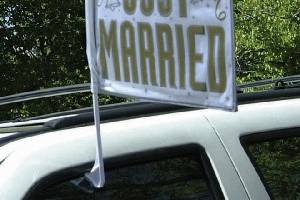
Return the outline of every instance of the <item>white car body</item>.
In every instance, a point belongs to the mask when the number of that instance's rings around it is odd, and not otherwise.
[[[252,103],[239,106],[239,111],[234,113],[208,109],[161,114],[152,116],[143,116],[111,122],[101,124],[104,158],[108,158],[155,149],[192,144],[196,144],[203,147],[210,161],[225,199],[233,200],[240,199],[266,200],[270,198],[258,174],[241,144],[240,137],[251,134],[262,132],[286,129],[293,127],[300,127],[300,99],[292,99],[268,102]],[[7,200],[21,200],[37,182],[50,174],[64,169],[81,165],[93,161],[95,157],[95,129],[93,125],[77,127],[49,132],[20,139],[0,146],[0,186],[0,199]]]

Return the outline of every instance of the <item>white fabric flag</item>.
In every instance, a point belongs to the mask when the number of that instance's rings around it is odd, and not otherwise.
[[[235,75],[234,56],[233,15],[232,0],[93,0],[86,0],[86,20],[87,42],[87,52],[91,74],[92,88],[95,112],[95,124],[97,132],[97,155],[96,162],[91,174],[88,176],[95,186],[100,187],[104,184],[104,178],[103,161],[101,147],[100,122],[98,102],[98,94],[99,90],[112,94],[141,98],[156,101],[198,107],[209,107],[233,111],[237,110],[236,98]]]

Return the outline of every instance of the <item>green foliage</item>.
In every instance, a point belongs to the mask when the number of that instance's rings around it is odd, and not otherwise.
[[[54,0],[49,1],[45,0],[38,1],[26,0],[22,1],[12,0],[1,0],[0,3],[0,47],[0,68],[1,66],[0,92],[1,96],[26,91],[85,82],[89,81],[89,72],[86,59],[85,46],[84,0],[79,0],[62,1]]]
[[[288,138],[267,142],[254,144],[249,147],[251,153],[255,159],[256,163],[262,174],[275,199],[287,199],[289,200],[300,199],[300,173],[299,169],[300,165],[300,138],[293,137],[295,138]]]
[[[85,83],[90,81],[90,74],[87,62],[85,47],[86,46],[85,37],[84,0],[70,0],[66,1],[52,0],[21,0],[0,0],[0,84],[0,96],[4,96],[17,93],[45,88],[56,87],[81,83]],[[54,112],[73,109],[92,105],[91,95],[83,94],[51,98],[9,105],[0,108],[0,121],[13,118],[24,118]],[[101,104],[105,104],[123,101],[125,99],[105,96],[101,96]]]
[[[26,102],[20,103],[16,103],[4,106],[5,108],[0,109],[0,122],[8,119],[22,119],[30,117],[43,115],[55,112],[59,112],[69,110],[80,109],[78,108],[88,107],[92,106],[92,95],[85,93],[78,94],[68,95],[61,97],[54,97],[43,99],[34,100]],[[127,99],[113,96],[101,95],[99,101],[101,105],[111,104],[121,102],[130,101],[130,99]]]
[[[235,19],[236,41],[236,62],[238,81],[241,82],[245,82],[290,75],[299,74],[300,66],[300,9],[300,0],[235,0]]]
[[[0,0],[0,97],[21,92],[80,83],[85,83],[90,81],[85,49],[84,0],[70,0],[66,1],[50,0]],[[234,0],[236,39],[236,62],[238,82],[243,82],[289,75],[298,74],[300,66],[300,0]],[[1,107],[0,120],[37,115],[49,112],[59,111],[92,105],[90,96],[74,95],[73,97],[69,96],[50,99]],[[101,99],[102,103],[111,103],[124,101],[124,99],[103,96]]]

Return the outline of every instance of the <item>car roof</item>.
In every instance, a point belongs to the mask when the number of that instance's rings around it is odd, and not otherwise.
[[[41,128],[41,132],[51,129],[51,130],[55,129],[71,127],[79,125],[93,122],[93,108],[83,108],[79,109],[57,113],[53,113],[41,116],[24,119],[19,119],[12,121],[0,122],[0,133],[21,132],[23,128],[29,131],[28,126],[34,126],[31,128]],[[123,103],[101,106],[100,110],[102,122],[113,120],[120,120],[132,117],[137,117],[141,115],[153,115],[165,112],[175,112],[179,110],[194,110],[200,108],[194,108],[182,106],[160,103],[138,101],[133,103]],[[265,101],[272,101],[280,99],[300,98],[300,89],[297,84],[292,87],[290,86],[286,89],[284,88],[259,92],[255,92],[247,93],[239,92],[237,96],[238,103],[239,105],[249,103]],[[74,86],[59,88],[57,90],[51,89],[47,89],[40,91],[42,96],[38,98],[39,92],[35,90],[32,94],[27,92],[23,94],[14,95],[0,98],[0,105],[4,105],[8,103],[8,101],[17,102],[21,101],[23,97],[27,100],[45,97],[42,95],[50,96],[55,94],[55,92],[62,92],[62,94],[69,93],[74,90]],[[28,135],[26,134],[16,134],[11,138],[18,138]],[[248,89],[249,84],[239,86],[240,90]],[[300,78],[292,76],[287,79],[295,80]],[[78,85],[79,89],[77,90],[81,91],[83,85]],[[86,92],[88,85],[85,85],[84,90]],[[254,87],[256,87],[258,83],[254,82]],[[265,83],[273,82],[275,81],[270,80]],[[7,141],[11,141],[8,137]],[[43,127],[37,126],[42,125]],[[3,133],[1,137],[3,138]]]
[[[256,170],[247,168],[239,168],[249,161],[243,150],[240,144],[240,137],[253,133],[300,126],[299,109],[294,109],[300,107],[300,99],[292,99],[268,102],[251,103],[239,106],[239,112],[231,113],[218,110],[205,109],[201,110],[180,111],[171,113],[165,113],[152,116],[144,116],[105,123],[101,124],[103,143],[103,155],[106,160],[121,157],[126,160],[126,156],[156,149],[195,144],[199,144],[206,150],[214,168],[218,172],[217,176],[227,192],[233,195],[236,188],[228,187],[234,185],[241,187],[232,177],[236,176],[237,180],[241,179],[246,185],[251,184],[247,182],[249,174],[256,176],[248,172]],[[68,129],[50,131],[46,134],[41,134],[14,141],[0,147],[0,152],[2,163],[0,167],[0,188],[7,188],[2,195],[14,195],[10,188],[21,191],[20,194],[24,194],[33,183],[53,172],[87,163],[93,162],[95,154],[95,135],[94,126],[90,125],[82,127],[75,127]],[[262,189],[264,185],[254,184],[244,192],[259,197],[268,196]],[[12,187],[21,175],[23,179],[22,184]],[[243,196],[231,196],[231,199],[243,199]],[[229,173],[232,169],[236,174]],[[227,161],[223,160],[227,157]]]

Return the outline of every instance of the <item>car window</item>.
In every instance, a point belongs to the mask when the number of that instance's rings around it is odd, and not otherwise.
[[[91,193],[85,192],[75,185],[73,181],[68,181],[55,185],[44,190],[38,191],[34,193],[32,199],[45,199],[49,200],[60,199],[84,200],[89,199],[105,199],[109,200],[120,199],[174,199],[203,199],[208,200],[217,198],[211,188],[209,180],[201,163],[193,157],[187,156],[181,157],[172,158],[124,167],[109,170],[106,174],[106,182],[105,187]]]
[[[289,200],[300,199],[300,137],[296,136],[280,138],[279,139],[277,134],[276,139],[264,139],[263,141],[249,142],[245,141],[245,146],[247,149],[248,153],[252,160],[255,164],[257,170],[266,186],[269,191],[270,195],[276,200]]]

